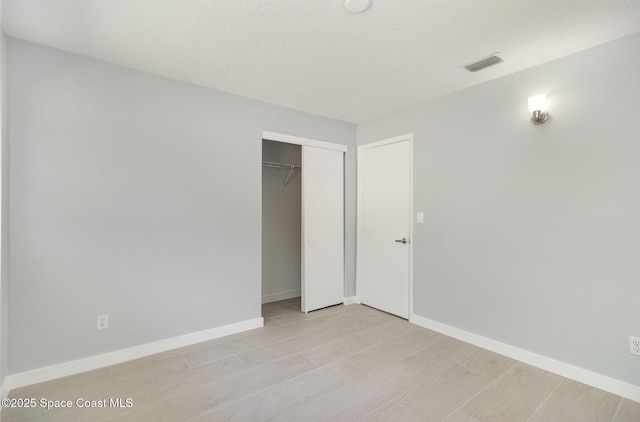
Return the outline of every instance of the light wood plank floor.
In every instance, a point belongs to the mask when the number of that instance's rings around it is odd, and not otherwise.
[[[102,369],[18,389],[9,393],[12,398],[36,398],[38,407],[26,409],[4,408],[1,421],[225,421],[229,420],[246,421],[393,421],[466,422],[493,421],[518,422],[579,421],[640,422],[640,404],[561,377],[411,324],[406,321],[361,305],[337,306],[306,314],[299,313],[300,304],[298,298],[263,305],[265,327]],[[38,405],[43,400],[71,400],[74,407],[45,410]],[[78,397],[98,403],[105,399],[107,408],[77,408]],[[109,407],[109,399],[122,399],[124,407]],[[125,399],[131,399],[133,405],[127,409]]]

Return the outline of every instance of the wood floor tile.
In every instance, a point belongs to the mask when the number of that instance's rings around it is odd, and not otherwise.
[[[621,398],[612,394],[603,391],[571,380],[564,380],[558,388],[552,395],[533,416],[529,422],[611,422],[621,402]]]
[[[110,367],[102,368],[77,374],[72,376],[60,378],[23,387],[11,390],[8,397],[20,397],[39,396],[43,394],[47,394],[59,388],[79,388],[77,389],[89,388],[94,385],[102,382],[110,376]]]
[[[296,310],[293,306],[270,306],[270,304],[265,304],[262,308],[262,316],[265,318],[272,318],[300,311],[299,306]]]
[[[110,369],[110,378],[109,387],[110,391],[115,391],[139,383],[141,379],[152,379],[158,377],[176,374],[186,370],[189,367],[183,356],[175,356],[164,359],[158,360],[139,359],[134,361],[112,366]]]
[[[510,368],[517,363],[517,361],[502,355],[490,351],[485,349],[478,349],[477,351],[460,361],[459,364],[468,369],[482,374],[494,379],[501,376]]]
[[[427,346],[403,359],[402,362],[411,367],[423,373],[427,377],[432,377],[463,358],[468,357],[475,352],[479,350],[477,347],[452,338],[437,334],[433,334],[430,338],[430,342]],[[482,360],[472,360],[467,363],[476,367]]]
[[[414,332],[397,337],[386,341],[378,345],[351,356],[346,360],[355,366],[365,371],[373,371],[404,358],[428,346],[430,342],[435,334],[426,330],[422,332]]]
[[[298,336],[320,330],[324,328],[335,326],[335,322],[330,322],[322,318],[319,318],[283,327],[278,327],[268,331],[259,332],[252,336],[247,336],[229,340],[230,341],[216,343],[209,347],[197,349],[183,354],[190,366],[195,367],[227,357],[249,351]]]
[[[318,397],[321,397],[363,376],[364,373],[346,362],[339,362],[306,373],[248,397],[219,408],[209,413],[201,415],[190,422],[228,421],[260,421],[269,420],[302,406]]]
[[[351,335],[343,337],[302,352],[303,355],[314,363],[320,366],[325,365],[350,356],[368,349],[377,345],[381,342],[387,341],[405,334],[409,331],[405,320],[396,319]]]
[[[265,324],[261,327],[221,337],[171,350],[147,357],[144,359],[151,359],[157,357],[165,357],[181,355],[209,348],[220,344],[239,340],[246,337],[252,337],[259,336],[257,337],[267,336],[272,331],[278,331],[276,330],[282,326],[273,322],[265,322]]]
[[[107,367],[101,369],[83,373],[70,377],[66,377],[29,386],[13,390],[9,393],[8,397],[13,398],[34,398],[38,401],[43,398],[54,400],[66,400],[70,397],[77,398],[78,391],[86,391],[101,385],[108,380],[111,371]],[[2,421],[7,421],[32,416],[46,411],[39,406],[31,408],[18,408],[6,407],[2,409]]]
[[[37,389],[33,389],[29,392],[30,397],[45,398],[49,400],[75,400],[79,398],[96,399],[106,397],[115,392],[141,383],[145,381],[154,380],[159,377],[174,375],[188,369],[187,362],[180,356],[172,356],[167,358],[157,359],[139,359],[110,367],[107,372],[102,371],[91,374],[86,374],[77,378],[83,382],[61,384],[55,388],[46,384]],[[41,413],[46,410],[40,407],[17,409],[10,408],[3,410],[3,417],[9,420],[19,417],[24,417]],[[49,410],[46,413],[55,414],[58,412]]]
[[[358,332],[379,324],[384,317],[379,315],[375,315],[370,317],[356,319],[315,331],[314,332],[302,335],[245,352],[238,355],[249,367],[256,367],[275,360],[287,354],[299,353],[312,348],[329,342],[335,339],[346,337]]]
[[[450,416],[442,422],[479,422],[478,420],[468,415],[461,411],[456,411]]]
[[[264,318],[264,324],[262,324],[266,327],[267,326],[277,326],[279,327],[283,325],[284,324],[279,323],[275,318]]]
[[[412,388],[424,381],[424,375],[418,371],[403,364],[398,363],[368,374],[345,386],[275,419],[277,421],[343,421],[350,422],[355,421],[367,415],[372,410],[404,393],[408,389]]]
[[[640,402],[635,402],[624,398],[613,422],[636,422],[640,421]]]
[[[196,389],[190,389],[149,405],[133,408],[130,412],[105,420],[112,421],[125,421],[150,422],[169,421],[173,422],[186,421],[199,415],[210,411],[217,407],[234,401],[290,379],[316,368],[311,362],[299,355],[294,355],[276,362],[233,376],[218,380],[214,380]]]
[[[517,363],[507,371],[491,385],[484,390],[460,410],[480,421],[510,422],[527,421],[539,407],[559,385],[563,381],[562,377],[522,363]]]
[[[493,380],[484,375],[469,370],[459,365],[455,365],[411,390],[361,420],[366,421],[417,421],[441,421],[465,403],[489,384]]]
[[[110,393],[103,393],[93,390],[89,390],[82,393],[70,393],[65,396],[67,399],[81,397],[89,399],[131,398],[136,409],[159,401],[166,397],[202,388],[208,385],[214,380],[221,380],[226,377],[250,371],[239,358],[234,356],[202,367],[186,371],[182,373],[161,378],[153,379],[119,391]],[[126,408],[112,408],[96,409],[74,407],[70,409],[54,409],[31,416],[27,421],[74,421],[79,422],[99,420],[123,415],[130,411]]]
[[[346,307],[338,305],[322,309],[309,313],[297,312],[293,312],[280,316],[272,318],[277,322],[282,325],[287,325],[293,323],[299,322],[324,316],[329,315],[335,313],[343,312]]]

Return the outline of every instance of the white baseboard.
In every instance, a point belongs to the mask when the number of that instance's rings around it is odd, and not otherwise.
[[[348,297],[345,297],[344,300],[344,305],[359,304],[360,302],[359,297],[357,296],[352,296]]]
[[[301,296],[301,289],[296,289],[294,290],[290,290],[271,294],[263,295],[262,298],[262,304],[293,298]]]
[[[640,387],[618,380],[541,355],[494,340],[414,314],[410,316],[409,321],[420,326],[497,353],[559,375],[609,392],[640,403]]]
[[[262,317],[253,319],[184,335],[103,354],[76,360],[7,376],[2,389],[3,394],[9,390],[41,382],[113,365],[194,344],[249,330],[262,327],[265,321]]]

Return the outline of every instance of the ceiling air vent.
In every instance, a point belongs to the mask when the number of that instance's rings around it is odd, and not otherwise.
[[[494,55],[494,56],[489,57],[474,63],[464,66],[467,70],[471,72],[475,72],[483,69],[503,62],[503,60],[499,57]]]

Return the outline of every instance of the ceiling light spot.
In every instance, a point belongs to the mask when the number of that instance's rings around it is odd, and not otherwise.
[[[369,8],[371,4],[371,0],[345,0],[344,4],[346,9],[350,12],[353,13],[359,13],[363,12]]]

